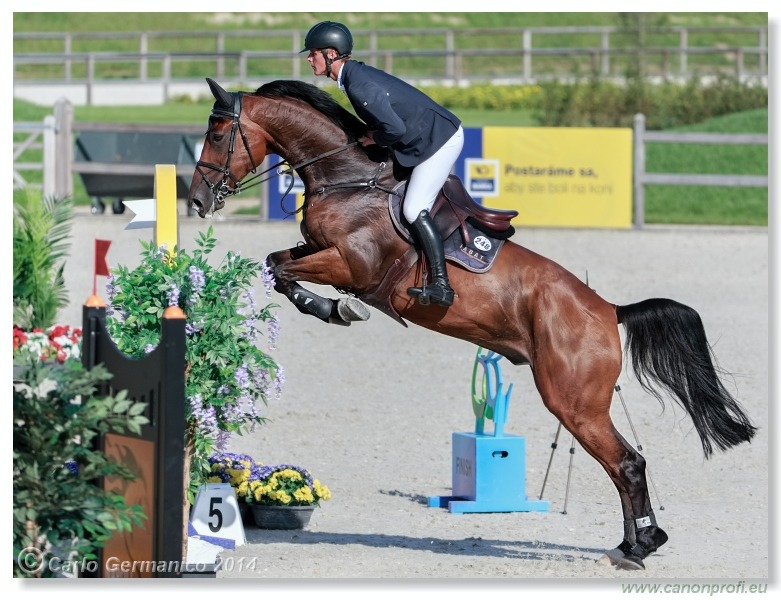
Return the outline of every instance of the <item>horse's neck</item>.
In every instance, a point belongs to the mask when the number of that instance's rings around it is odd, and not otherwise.
[[[324,115],[301,101],[294,101],[277,98],[259,98],[260,102],[252,110],[252,119],[264,130],[271,140],[270,145],[283,158],[293,166],[305,164],[323,154],[348,144],[347,135]],[[307,186],[321,186],[350,175],[361,168],[356,164],[364,153],[357,153],[352,149],[345,150],[315,161],[297,171]]]

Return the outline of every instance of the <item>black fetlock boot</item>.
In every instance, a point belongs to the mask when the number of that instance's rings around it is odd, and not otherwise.
[[[414,234],[420,244],[429,264],[429,268],[432,281],[430,285],[408,288],[407,293],[423,305],[428,305],[431,301],[446,307],[453,305],[454,292],[449,283],[446,269],[443,242],[427,210],[423,210],[411,225]]]

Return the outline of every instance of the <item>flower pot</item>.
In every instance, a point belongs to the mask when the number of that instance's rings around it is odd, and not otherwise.
[[[314,505],[304,506],[277,506],[251,505],[253,516],[256,524],[259,528],[268,529],[302,529],[308,524],[315,507]]]
[[[252,513],[251,506],[244,501],[239,501],[238,504],[242,522],[245,527],[250,526],[254,526],[255,524],[254,518]]]

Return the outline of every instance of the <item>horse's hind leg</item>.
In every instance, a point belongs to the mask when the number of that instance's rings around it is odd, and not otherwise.
[[[305,245],[300,245],[295,247],[273,253],[266,258],[266,264],[274,276],[275,282],[274,288],[278,292],[286,296],[301,313],[312,315],[328,323],[343,325],[348,325],[354,321],[366,321],[370,315],[369,311],[361,302],[354,298],[342,298],[335,300],[323,297],[303,287],[294,280],[286,277],[284,266],[294,261],[302,259],[313,254],[309,247]]]
[[[667,541],[667,535],[658,527],[651,507],[645,473],[645,460],[616,430],[609,414],[614,388],[620,369],[621,361],[620,346],[617,353],[607,345],[598,351],[593,346],[582,354],[564,355],[550,348],[534,363],[533,370],[536,383],[546,406],[574,436],[586,451],[601,464],[614,484],[620,496],[624,520],[624,537],[618,549],[618,567],[639,569],[644,568],[643,559]]]

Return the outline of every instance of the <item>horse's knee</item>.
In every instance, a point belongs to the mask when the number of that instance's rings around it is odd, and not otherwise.
[[[275,275],[276,275],[275,271],[280,263],[280,252],[275,252],[268,255],[265,260],[265,263],[269,270]]]

